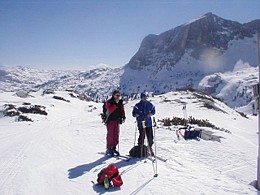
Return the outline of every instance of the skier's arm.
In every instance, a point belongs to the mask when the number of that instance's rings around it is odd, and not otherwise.
[[[122,119],[125,120],[126,119],[124,107],[123,102],[121,106],[122,115]]]
[[[151,108],[149,111],[148,116],[149,117],[153,116],[155,113],[155,108],[153,104],[150,104]]]
[[[137,117],[140,116],[140,112],[136,104],[133,109],[132,115],[133,117]]]
[[[155,106],[153,104],[152,107],[151,113],[154,115],[155,113]]]

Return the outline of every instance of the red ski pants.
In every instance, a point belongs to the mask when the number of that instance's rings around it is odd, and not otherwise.
[[[107,124],[107,148],[111,149],[115,149],[119,141],[119,122],[117,121],[108,121]]]

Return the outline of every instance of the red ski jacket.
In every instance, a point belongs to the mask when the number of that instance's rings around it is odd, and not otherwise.
[[[125,115],[124,106],[122,100],[118,100],[120,101],[117,103],[115,102],[113,98],[111,98],[111,99],[107,101],[105,106],[107,111],[106,116],[108,117],[108,121],[111,120],[121,120],[126,118]]]

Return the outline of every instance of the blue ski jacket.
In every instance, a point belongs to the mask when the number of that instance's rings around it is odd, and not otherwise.
[[[154,115],[155,113],[155,108],[153,104],[151,102],[147,101],[142,101],[142,100],[134,106],[133,110],[132,115],[137,118],[137,122],[138,128],[142,128],[142,121],[145,120],[146,127],[152,127],[152,121],[150,116],[148,115],[150,114]]]

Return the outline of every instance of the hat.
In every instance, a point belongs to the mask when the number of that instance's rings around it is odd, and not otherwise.
[[[147,98],[147,95],[145,93],[141,93],[141,99],[146,98]]]

